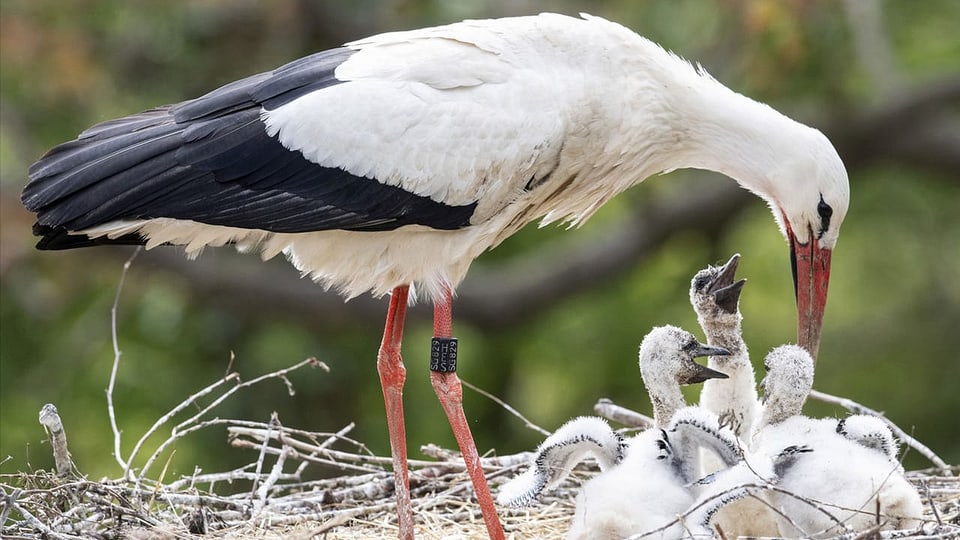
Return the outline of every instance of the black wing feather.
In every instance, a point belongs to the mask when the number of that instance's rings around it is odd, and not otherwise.
[[[34,233],[43,237],[38,245],[42,249],[59,249],[106,243],[143,243],[135,234],[112,240],[69,235],[74,232],[117,220],[172,218],[208,224],[289,233],[336,229],[382,231],[416,223],[444,231],[467,226],[477,204],[453,206],[335,168],[325,167],[307,160],[299,151],[291,151],[267,133],[259,114],[263,108],[275,109],[299,97],[342,82],[335,78],[334,69],[352,54],[350,49],[340,48],[311,55],[272,71],[233,82],[196,99],[97,124],[80,134],[78,138],[54,148],[28,170],[31,180],[22,193],[23,204],[38,215]]]

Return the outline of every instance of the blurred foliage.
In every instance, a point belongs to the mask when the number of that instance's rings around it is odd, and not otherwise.
[[[79,469],[93,476],[118,476],[104,396],[113,357],[109,316],[126,248],[43,254],[32,250],[31,218],[17,202],[29,166],[42,152],[95,122],[195,96],[241,76],[269,69],[298,56],[380,31],[418,27],[462,19],[554,11],[576,14],[580,2],[383,0],[254,2],[216,0],[181,2],[2,0],[0,23],[0,135],[1,234],[0,239],[0,457],[11,456],[0,471],[52,466],[37,413],[44,402],[59,406]],[[851,172],[853,200],[836,255],[816,388],[851,398],[881,411],[953,463],[960,462],[958,365],[955,336],[960,324],[960,199],[956,171],[923,170],[883,161]],[[609,397],[627,406],[650,410],[636,367],[636,346],[651,326],[669,323],[697,329],[687,298],[689,279],[696,270],[738,251],[744,255],[739,274],[750,279],[741,302],[746,336],[756,366],[769,348],[794,338],[795,312],[786,246],[759,199],[727,229],[708,235],[678,234],[652,258],[628,274],[570,298],[516,328],[494,332],[459,323],[461,377],[497,395],[549,430],[574,415],[587,414],[598,397]],[[321,327],[293,317],[268,319],[251,310],[228,310],[192,297],[184,278],[154,269],[148,252],[133,264],[119,307],[119,342],[124,354],[115,393],[125,452],[157,418],[194,391],[222,376],[230,361],[246,380],[314,355],[333,369],[305,371],[291,375],[295,396],[277,380],[234,397],[217,410],[219,416],[266,421],[274,410],[287,426],[334,431],[354,420],[358,425],[353,435],[382,455],[390,452],[374,359],[383,321]],[[730,86],[812,123],[875,104],[879,94],[851,44],[851,22],[839,2],[757,0],[591,1],[591,12],[620,22],[702,65]],[[959,70],[960,43],[952,26],[960,17],[957,1],[883,1],[885,28],[900,77],[916,87]],[[426,360],[431,327],[413,322],[406,334],[408,439],[413,456],[423,443],[454,444],[427,379]],[[579,232],[527,229],[476,263],[489,266],[564,234],[601,235],[652,190],[695,188],[681,171],[664,180],[652,180],[613,201]],[[464,403],[480,448],[506,453],[534,447],[541,438],[488,399],[467,390]],[[179,443],[168,475],[188,474],[197,466],[210,471],[250,462],[251,454],[228,448],[223,430],[209,429]],[[823,405],[810,404],[812,414],[844,414]],[[926,461],[908,455],[907,466],[926,466]]]

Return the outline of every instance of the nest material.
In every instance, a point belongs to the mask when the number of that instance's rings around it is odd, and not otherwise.
[[[93,481],[79,474],[70,460],[65,430],[55,406],[43,407],[39,419],[49,433],[58,473],[43,471],[0,475],[0,521],[3,538],[83,539],[318,538],[342,539],[395,537],[398,533],[391,458],[373,455],[363,444],[348,437],[353,423],[332,434],[285,428],[274,414],[268,423],[210,417],[217,405],[238,391],[267,380],[281,380],[293,390],[287,374],[305,367],[328,369],[323,363],[310,358],[290,367],[244,381],[234,371],[194,393],[161,417],[138,441],[127,458],[119,457],[121,431],[115,421],[112,394],[108,389],[108,410],[114,431],[114,455],[123,473],[120,479]],[[417,533],[420,538],[486,538],[486,530],[461,458],[456,453],[430,444],[420,450],[430,459],[410,460],[410,479]],[[924,498],[927,520],[919,530],[847,535],[851,538],[960,538],[960,467],[948,465],[908,435],[905,442],[935,463],[937,468],[907,474]],[[508,538],[564,538],[580,485],[599,471],[590,464],[581,464],[561,485],[540,496],[536,505],[522,509],[498,509]],[[192,475],[171,480],[165,478],[165,468],[157,476],[151,467],[164,462],[175,442],[198,430],[225,426],[231,446],[256,456],[256,460],[233,471]],[[528,466],[532,453],[481,458],[493,491]],[[642,416],[602,400],[596,410],[600,415],[613,408],[615,417],[642,423]],[[172,427],[170,436],[145,457],[148,439],[182,416],[189,416]],[[309,473],[319,469],[338,471],[331,478],[309,479]],[[518,412],[491,396],[530,425]]]
[[[233,471],[185,477],[166,483],[136,478],[99,481],[59,476],[45,470],[1,476],[3,538],[107,539],[258,538],[390,538],[397,534],[393,480],[389,458],[371,455],[361,444],[346,437],[346,429],[336,433],[314,433],[286,428],[273,419],[270,423],[228,422],[229,440],[234,447],[257,450],[258,460]],[[430,445],[421,450],[431,459],[411,461],[411,491],[419,538],[485,538],[486,531],[461,459],[455,453]],[[522,509],[499,509],[506,533],[511,538],[563,538],[574,510],[574,498],[580,484],[598,471],[593,465],[583,464],[559,487],[542,496],[536,506]],[[921,530],[882,533],[882,537],[960,537],[960,467],[911,472],[908,477],[924,496],[927,522]],[[482,459],[493,490],[520,472],[530,460],[529,452]],[[303,471],[312,463],[341,468],[345,474],[320,480],[301,480]]]
[[[357,443],[340,434],[312,433],[284,428],[274,423],[245,423],[227,426],[233,447],[259,449],[257,461],[233,471],[182,478],[166,484],[138,479],[94,481],[82,478],[66,478],[47,471],[0,475],[3,503],[3,538],[150,538],[375,538],[396,536],[396,506],[389,458],[370,455]],[[411,461],[410,479],[418,536],[425,538],[484,538],[486,533],[463,463],[455,453],[431,445],[422,449],[432,459]],[[507,533],[516,538],[562,538],[573,510],[573,480],[569,485],[555,491],[534,508],[501,512]],[[531,456],[526,453],[503,457],[484,457],[484,465],[493,487],[516,474]],[[300,480],[306,464],[321,464],[346,470],[346,474],[319,480]],[[350,449],[332,449],[331,439]]]

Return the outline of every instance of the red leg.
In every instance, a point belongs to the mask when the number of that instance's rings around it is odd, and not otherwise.
[[[449,421],[464,459],[467,471],[472,481],[489,536],[492,540],[504,540],[504,535],[480,461],[479,455],[462,407],[462,388],[459,378],[454,371],[445,372],[431,371],[431,381]],[[434,333],[437,338],[452,338],[452,295],[448,288],[445,300],[434,304]]]
[[[402,399],[402,391],[405,379],[405,370],[400,353],[404,320],[407,306],[408,285],[396,287],[392,292],[385,327],[383,339],[378,355],[377,365],[385,402],[393,463],[400,533],[399,537],[403,540],[413,540],[414,526],[409,486],[408,465]]]

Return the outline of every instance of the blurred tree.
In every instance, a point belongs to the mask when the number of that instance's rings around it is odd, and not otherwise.
[[[703,65],[726,84],[822,129],[835,142],[850,171],[853,200],[837,252],[816,387],[878,408],[954,464],[960,461],[960,438],[955,419],[960,397],[953,389],[959,371],[952,337],[960,322],[960,145],[960,45],[950,24],[960,18],[960,5],[951,0],[816,2],[759,0],[605,1],[591,3],[592,12],[622,23]],[[127,249],[113,248],[42,254],[32,249],[31,218],[18,203],[27,168],[43,151],[98,121],[191,97],[242,76],[275,67],[293,58],[380,31],[418,27],[461,19],[554,11],[576,14],[578,2],[504,1],[467,2],[407,1],[163,2],[3,0],[0,34],[0,455],[13,457],[0,472],[52,465],[36,415],[45,401],[59,405],[81,472],[117,477],[104,393],[113,359],[109,314]],[[763,205],[717,175],[677,171],[669,183],[652,179],[614,201],[578,232],[527,229],[478,261],[459,293],[456,332],[462,340],[461,377],[501,397],[548,429],[589,410],[599,396],[644,410],[648,407],[636,367],[636,346],[652,325],[670,323],[697,328],[685,294],[693,272],[738,250],[744,256],[740,273],[749,278],[742,306],[755,365],[772,346],[794,339],[795,314],[786,248]],[[129,274],[119,308],[119,345],[124,352],[115,394],[125,451],[164,412],[223,373],[229,363],[247,379],[315,355],[333,369],[293,374],[294,397],[278,382],[236,396],[219,409],[219,416],[266,420],[274,409],[286,425],[330,431],[356,420],[354,436],[385,455],[386,431],[374,360],[384,312],[383,300],[363,298],[346,303],[302,279],[283,261],[264,262],[221,248],[188,262],[174,248],[142,253]],[[426,377],[429,308],[415,307],[405,343],[409,444],[454,444]],[[533,447],[541,438],[487,399],[468,391],[465,405],[481,449],[510,452]],[[169,474],[190,474],[196,464],[209,471],[248,462],[251,456],[226,448],[224,432],[212,429],[181,441]],[[810,404],[814,414],[843,414],[825,406]]]

